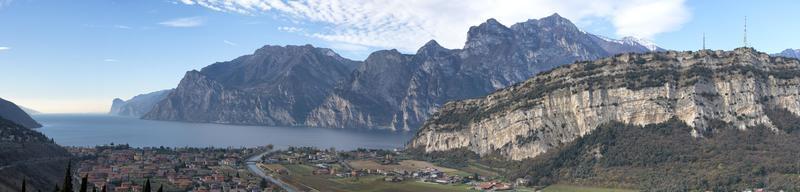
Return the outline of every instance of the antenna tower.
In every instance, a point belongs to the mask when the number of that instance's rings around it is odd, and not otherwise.
[[[744,20],[744,34],[743,43],[744,47],[748,47],[747,32],[747,18],[745,15]]]

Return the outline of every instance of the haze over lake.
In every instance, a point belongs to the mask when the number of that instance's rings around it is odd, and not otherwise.
[[[56,143],[66,146],[90,146],[103,145],[111,143],[120,144],[128,144],[134,147],[156,147],[160,146],[171,147],[252,147],[272,144],[279,148],[291,146],[310,146],[322,148],[334,147],[343,150],[350,150],[360,148],[389,149],[402,147],[414,133],[404,132],[374,131],[361,131],[319,128],[291,127],[242,126],[198,123],[190,123],[142,120],[136,118],[96,114],[41,114],[32,117],[44,126],[37,130],[54,139]]]

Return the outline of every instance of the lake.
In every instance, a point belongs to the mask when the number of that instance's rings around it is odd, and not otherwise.
[[[51,138],[57,143],[64,146],[93,146],[113,143],[118,144],[128,144],[134,147],[253,147],[271,144],[278,148],[284,148],[290,146],[309,146],[321,148],[335,147],[336,149],[351,150],[359,148],[390,149],[402,147],[414,134],[409,132],[402,132],[355,130],[297,127],[244,126],[200,123],[191,123],[143,120],[136,118],[97,114],[39,114],[32,117],[44,126],[36,129]]]

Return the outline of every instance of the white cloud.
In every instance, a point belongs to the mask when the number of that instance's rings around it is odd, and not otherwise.
[[[171,27],[196,27],[201,26],[205,23],[205,19],[201,17],[186,17],[184,18],[178,18],[165,21],[158,23],[161,25]]]
[[[557,13],[577,23],[592,23],[592,21],[609,21],[619,36],[634,36],[650,38],[657,34],[678,29],[691,17],[685,0],[596,0],[592,1],[578,0],[510,0],[496,1],[474,0],[313,0],[296,1],[276,0],[181,0],[184,4],[204,6],[212,10],[250,15],[254,14],[275,13],[298,23],[309,23],[326,25],[320,30],[310,31],[304,30],[304,34],[331,42],[370,47],[395,48],[408,51],[412,51],[431,39],[435,39],[445,47],[456,48],[463,46],[468,28],[481,23],[490,18],[494,18],[507,25],[543,17]],[[280,31],[297,32],[298,27],[280,27]]]
[[[118,62],[118,60],[109,58],[105,59],[102,61],[107,62]]]
[[[277,28],[278,30],[287,32],[292,33],[301,32],[305,30],[302,28],[294,27],[282,26]]]
[[[227,40],[223,40],[223,43],[233,46],[237,46],[238,44]]]
[[[129,26],[123,25],[116,25],[113,27],[120,29],[133,29]]]
[[[0,51],[4,51],[12,49],[9,47],[0,47]]]

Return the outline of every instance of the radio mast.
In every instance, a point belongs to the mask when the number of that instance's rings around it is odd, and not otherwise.
[[[703,33],[702,46],[702,50],[706,50],[706,38],[705,33]]]
[[[744,32],[743,43],[744,47],[748,47],[747,32],[747,18],[745,15],[744,20]]]

